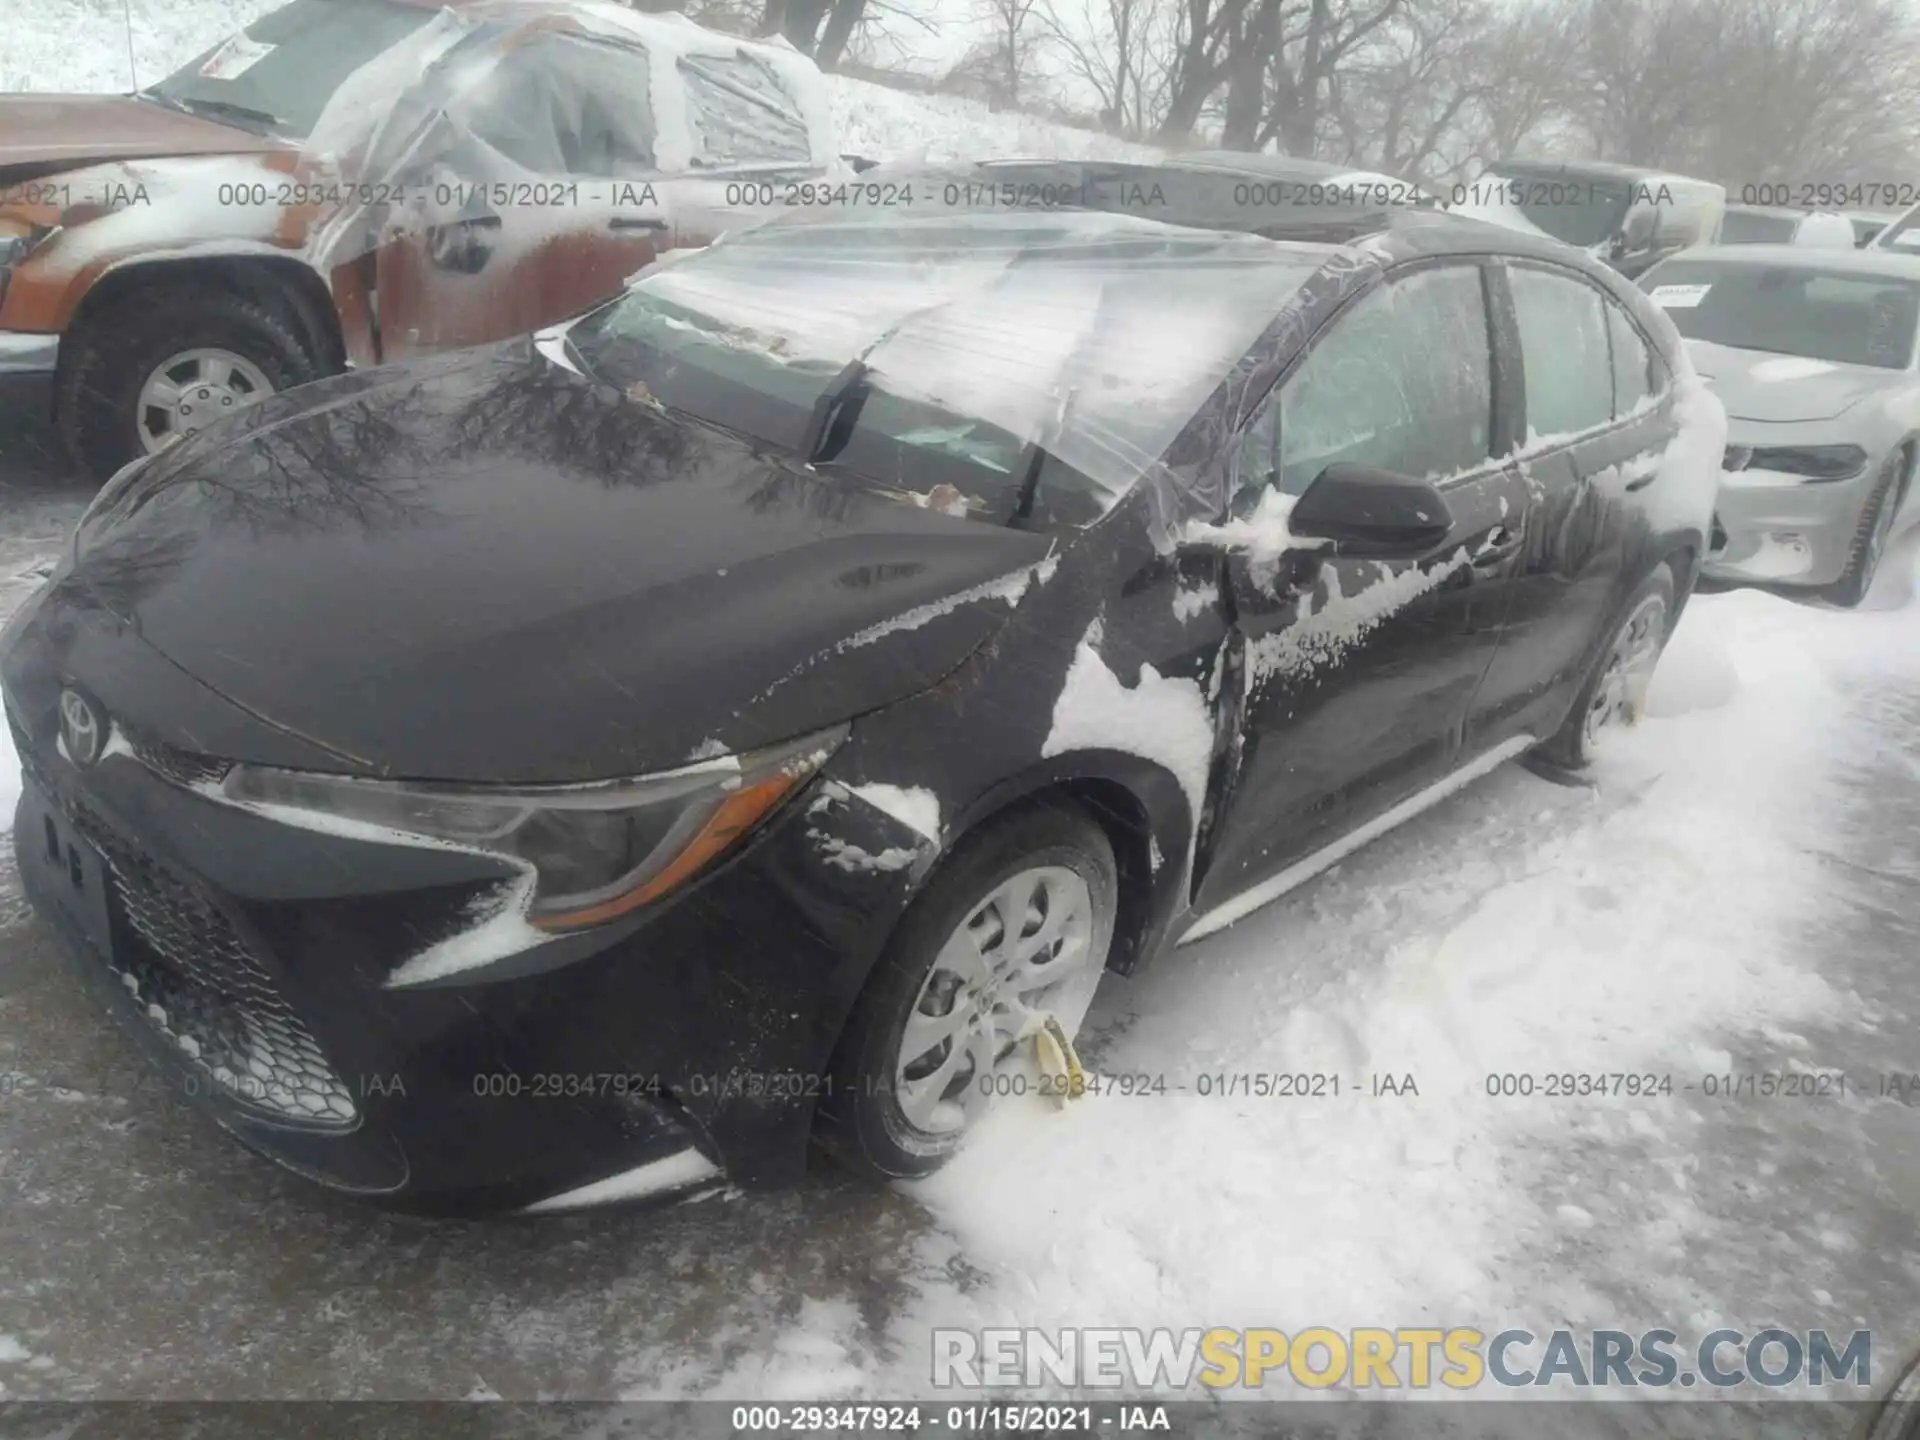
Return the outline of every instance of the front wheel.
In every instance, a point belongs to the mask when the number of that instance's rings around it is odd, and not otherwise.
[[[1847,609],[1859,606],[1870,590],[1905,498],[1906,488],[1911,479],[1913,452],[1903,449],[1895,452],[1884,464],[1859,518],[1844,572],[1828,593],[1829,600]]]
[[[274,309],[227,291],[184,284],[143,291],[113,303],[74,337],[74,357],[66,370],[58,406],[63,437],[74,462],[85,472],[103,481],[125,464],[222,421],[268,395],[324,374],[290,324]]]
[[[1565,770],[1585,768],[1614,733],[1639,721],[1650,682],[1667,639],[1674,611],[1675,585],[1671,568],[1662,562],[1634,592],[1562,728],[1540,748],[1544,758]]]
[[[832,1083],[820,1115],[820,1141],[844,1164],[875,1179],[914,1178],[930,1174],[951,1156],[996,1093],[995,1075],[1013,1062],[1051,1015],[1070,1036],[1077,1031],[1104,971],[1114,931],[1118,886],[1113,850],[1100,827],[1070,805],[1037,805],[993,823],[964,840],[902,921],[857,1003],[833,1062]]]

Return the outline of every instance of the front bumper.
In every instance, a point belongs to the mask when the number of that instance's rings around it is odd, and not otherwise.
[[[780,812],[742,851],[672,899],[637,917],[416,987],[388,984],[399,963],[466,923],[505,877],[492,859],[294,829],[206,797],[204,761],[114,721],[116,739],[90,768],[73,766],[58,740],[58,697],[66,676],[42,606],[15,636],[5,659],[8,715],[25,782],[14,834],[24,890],[84,976],[179,1090],[247,1145],[325,1186],[420,1213],[489,1213],[687,1194],[727,1181],[753,1189],[795,1180],[805,1166],[814,1107],[845,1015],[913,886],[910,871],[847,870],[824,863],[834,840],[874,852],[918,842],[906,827],[824,778]]]
[[[52,414],[55,378],[61,339],[56,335],[0,331],[0,421],[19,416],[43,422]]]
[[[1817,481],[1776,472],[1749,470],[1723,474],[1714,516],[1725,538],[1710,552],[1704,572],[1722,581],[1815,587],[1835,583],[1843,572],[1863,508],[1878,474],[1879,456],[1861,474],[1845,481]]]

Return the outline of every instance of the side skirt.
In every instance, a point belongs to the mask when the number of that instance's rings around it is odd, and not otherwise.
[[[1181,946],[1223,929],[1310,880],[1371,841],[1406,822],[1538,743],[1533,735],[1517,736],[1486,752],[1362,826],[1200,916],[1177,941]]]

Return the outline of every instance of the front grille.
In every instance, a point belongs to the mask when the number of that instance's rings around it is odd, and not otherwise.
[[[192,788],[220,782],[232,768],[232,763],[178,748],[126,730],[123,726],[121,731],[134,757],[159,776],[185,788]]]
[[[119,915],[134,941],[114,957],[113,968],[149,1018],[228,1096],[280,1118],[329,1127],[349,1126],[357,1115],[350,1093],[245,939],[203,888],[127,842],[87,806],[67,810],[76,829],[105,856]]]

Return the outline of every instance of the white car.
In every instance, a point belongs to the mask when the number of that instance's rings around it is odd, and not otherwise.
[[[1893,250],[1920,257],[1920,203],[1902,213],[1875,236],[1869,248]]]
[[[1853,220],[1847,215],[1831,211],[1807,211],[1781,207],[1729,204],[1726,208],[1719,239],[1720,244],[1785,244],[1823,248],[1853,249],[1858,247],[1859,235]]]

